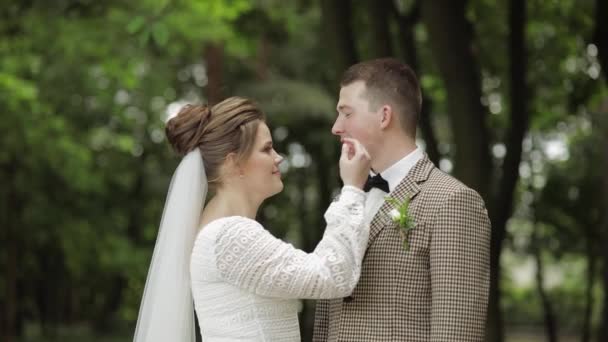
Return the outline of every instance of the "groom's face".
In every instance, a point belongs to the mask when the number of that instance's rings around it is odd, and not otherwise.
[[[336,108],[338,114],[332,129],[333,134],[339,136],[341,140],[344,138],[354,138],[361,142],[370,154],[372,161],[376,151],[377,139],[380,132],[380,124],[379,113],[371,108],[366,92],[366,87],[364,81],[356,81],[341,88],[339,100]]]

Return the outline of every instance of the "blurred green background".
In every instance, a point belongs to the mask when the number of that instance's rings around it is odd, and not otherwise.
[[[265,203],[258,218],[275,234],[310,252],[322,235],[324,210],[340,185],[337,169],[338,141],[330,132],[341,74],[351,63],[375,57],[394,56],[412,65],[419,75],[425,96],[418,142],[438,165],[480,192],[487,203],[493,226],[491,299],[488,314],[487,341],[608,341],[608,2],[603,0],[359,0],[104,0],[0,0],[0,340],[5,341],[130,341],[170,177],[179,159],[172,154],[164,136],[164,120],[188,102],[215,102],[232,95],[252,96],[267,113],[278,151],[287,156],[283,165],[285,190]],[[303,341],[311,341],[314,301],[304,301],[301,318]]]

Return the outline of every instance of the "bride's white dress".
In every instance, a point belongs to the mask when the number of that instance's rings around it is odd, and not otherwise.
[[[300,341],[297,313],[298,309],[298,298],[314,299],[344,297],[350,295],[359,279],[361,264],[369,236],[369,225],[364,223],[364,205],[366,193],[356,188],[345,185],[338,200],[332,203],[325,213],[327,225],[323,238],[312,253],[306,253],[274,237],[256,221],[238,216],[221,218],[207,224],[198,235],[193,248],[190,266],[193,298],[202,336],[204,342],[227,341]]]

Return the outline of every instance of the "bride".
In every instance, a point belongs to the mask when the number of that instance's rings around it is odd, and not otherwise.
[[[283,188],[278,166],[282,159],[273,148],[271,135],[262,113],[252,101],[232,96],[212,107],[188,105],[166,124],[166,135],[174,150],[183,157],[173,177],[168,194],[140,308],[134,341],[169,341],[190,342],[195,340],[193,305],[200,324],[200,332],[204,341],[300,341],[296,299],[340,298],[350,295],[359,279],[361,264],[369,234],[369,227],[363,223],[363,207],[366,194],[361,190],[369,173],[370,163],[369,155],[356,140],[344,139],[340,161],[340,175],[344,183],[339,199],[331,204],[324,215],[327,225],[323,238],[313,252],[308,254],[273,236],[255,220],[257,210],[265,199],[280,192]],[[212,195],[203,210],[207,191]]]

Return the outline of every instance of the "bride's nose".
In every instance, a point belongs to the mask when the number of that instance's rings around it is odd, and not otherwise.
[[[280,154],[279,154],[275,151],[276,156],[275,157],[275,164],[278,165],[283,162],[285,158]]]

